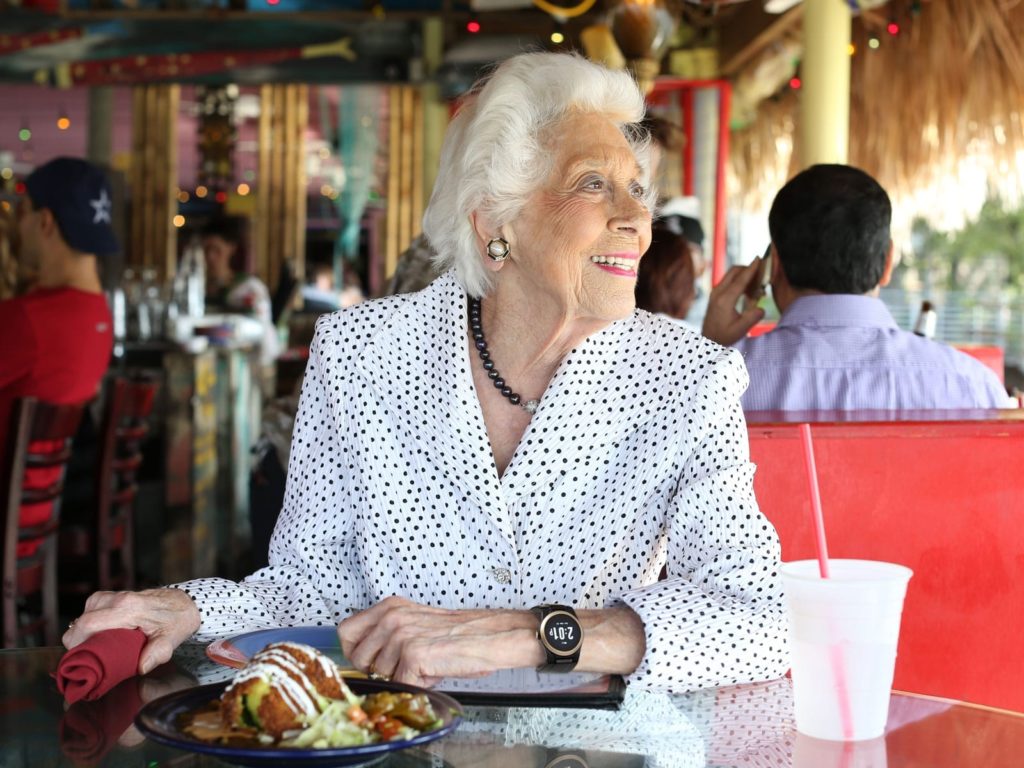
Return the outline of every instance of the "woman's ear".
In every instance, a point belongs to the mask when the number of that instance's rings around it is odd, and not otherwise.
[[[487,256],[487,250],[488,244],[493,238],[501,236],[487,215],[479,211],[472,211],[469,216],[474,230],[478,255],[487,269],[496,273],[503,266],[503,262],[497,261]]]

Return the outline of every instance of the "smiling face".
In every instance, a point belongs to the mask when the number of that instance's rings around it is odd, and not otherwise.
[[[609,118],[594,114],[572,114],[549,130],[547,145],[551,153],[551,171],[541,188],[531,196],[520,215],[501,230],[511,247],[511,257],[500,267],[511,274],[498,276],[500,281],[512,276],[533,300],[555,302],[566,318],[614,321],[633,312],[636,272],[640,256],[647,250],[651,235],[651,213],[647,207],[637,158],[619,128]]]

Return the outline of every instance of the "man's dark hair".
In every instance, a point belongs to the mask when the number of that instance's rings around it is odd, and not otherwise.
[[[891,203],[885,190],[867,173],[847,165],[823,165],[811,166],[794,177],[777,193],[769,215],[770,233],[787,280],[794,288],[815,290],[828,294],[864,294],[874,289],[882,278],[890,245]]]

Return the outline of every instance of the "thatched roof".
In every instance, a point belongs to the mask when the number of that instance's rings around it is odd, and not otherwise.
[[[988,190],[1014,203],[1024,199],[1024,0],[929,0],[894,38],[886,33],[887,11],[855,19],[853,37],[857,52],[852,61],[850,143],[849,162],[873,174],[888,190],[905,218],[922,213],[940,226],[955,227],[978,211]],[[797,93],[787,91],[760,104],[755,122],[732,135],[732,191],[748,209],[766,208],[776,190],[792,173],[792,149],[799,119]],[[877,37],[881,43],[876,50],[868,47],[869,37]]]

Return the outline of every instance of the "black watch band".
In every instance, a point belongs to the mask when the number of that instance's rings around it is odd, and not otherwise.
[[[536,669],[541,672],[570,672],[575,668],[579,660],[583,641],[583,629],[572,607],[560,605],[541,605],[529,609],[539,619],[538,638],[545,653],[545,662]]]

